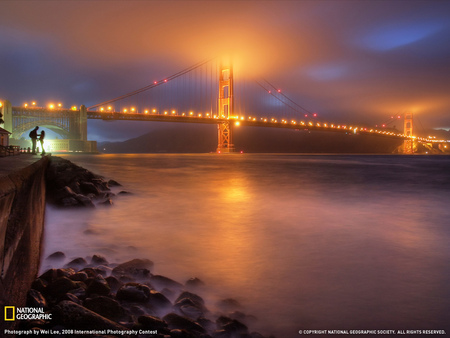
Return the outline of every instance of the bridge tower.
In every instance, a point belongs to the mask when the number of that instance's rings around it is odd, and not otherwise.
[[[413,117],[412,113],[407,113],[405,114],[404,123],[404,134],[409,137],[413,135]],[[413,139],[406,139],[408,140],[404,140],[403,151],[404,154],[413,154],[414,152],[414,143]]]
[[[219,83],[219,91],[218,118],[225,121],[218,123],[218,143],[217,152],[224,153],[234,152],[234,146],[232,142],[232,126],[229,119],[233,116],[233,70],[231,60],[226,63],[222,62],[220,66]]]

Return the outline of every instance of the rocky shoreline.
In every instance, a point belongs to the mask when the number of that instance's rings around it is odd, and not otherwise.
[[[218,310],[214,312],[208,310],[205,300],[199,295],[205,286],[203,282],[197,278],[191,278],[182,284],[168,277],[151,273],[154,263],[147,259],[135,259],[119,264],[111,264],[103,256],[95,255],[86,259],[79,257],[57,269],[49,269],[34,281],[27,297],[27,307],[40,308],[43,319],[25,320],[20,323],[20,329],[40,331],[43,335],[53,332],[58,332],[57,337],[116,337],[201,338],[265,338],[261,333],[249,331],[249,327],[258,319],[242,312],[242,307],[235,299],[224,299],[215,304]],[[66,259],[64,252],[56,252],[45,259],[57,265]],[[94,334],[82,334],[87,330],[93,330]]]
[[[121,186],[119,183],[113,180],[106,181],[103,177],[95,174],[84,168],[80,167],[68,160],[54,156],[49,156],[49,165],[46,174],[46,188],[47,190],[46,197],[49,204],[59,207],[95,207],[95,205],[113,205],[112,199],[115,195],[110,188]],[[117,194],[126,194],[126,191],[121,191]]]
[[[147,337],[170,338],[265,338],[262,334],[248,329],[258,320],[253,316],[242,313],[242,307],[235,299],[224,299],[213,305],[216,310],[210,312],[205,301],[199,294],[205,286],[203,282],[197,278],[192,278],[184,283],[180,283],[168,277],[151,273],[154,263],[147,259],[135,259],[122,263],[109,263],[107,259],[99,254],[86,258],[78,257],[65,264],[66,256],[63,252],[55,252],[45,259],[47,263],[60,268],[53,268],[46,271],[33,282],[27,296],[27,307],[35,309],[36,315],[20,321],[18,328],[25,330],[35,330],[36,334],[53,337]],[[61,157],[49,156],[49,165],[46,176],[47,200],[50,204],[61,208],[92,207],[99,205],[113,205],[112,199],[115,195],[110,188],[121,186],[113,180],[107,180]],[[119,194],[128,193],[120,190]]]

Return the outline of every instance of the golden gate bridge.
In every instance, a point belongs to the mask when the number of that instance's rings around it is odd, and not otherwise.
[[[280,89],[265,79],[246,78],[241,72],[236,72],[230,59],[216,58],[203,61],[163,79],[154,79],[147,85],[130,92],[88,107],[83,106],[67,108],[53,105],[46,107],[37,107],[35,102],[21,106],[12,106],[9,101],[4,101],[1,107],[4,121],[4,128],[12,133],[12,137],[17,139],[36,125],[46,127],[60,135],[62,139],[52,141],[50,151],[78,151],[91,152],[96,151],[96,142],[87,140],[87,119],[110,120],[147,121],[214,124],[217,128],[218,145],[216,151],[220,153],[234,152],[233,129],[238,126],[248,126],[336,132],[351,134],[368,134],[403,139],[403,153],[413,153],[415,144],[420,143],[445,147],[449,141],[418,137],[413,135],[413,118],[411,112],[404,115],[404,132],[388,128],[373,128],[350,124],[338,124],[320,119],[317,114],[308,110],[290,98]]]

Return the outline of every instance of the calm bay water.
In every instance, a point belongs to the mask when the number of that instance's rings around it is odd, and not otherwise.
[[[182,282],[193,276],[203,279],[208,287],[201,295],[208,299],[207,306],[214,309],[215,300],[233,297],[245,307],[244,312],[255,315],[259,319],[253,328],[278,337],[299,337],[298,330],[365,329],[444,329],[449,333],[448,315],[450,311],[450,157],[400,156],[325,156],[236,154],[228,155],[205,154],[199,155],[121,155],[63,156],[79,165],[123,184],[123,189],[134,193],[116,197],[112,208],[99,207],[94,210],[47,210],[44,257],[60,249],[72,258],[100,253],[111,262],[122,262],[131,258],[149,258],[155,262],[154,273],[165,275]],[[50,266],[44,259],[41,270]]]

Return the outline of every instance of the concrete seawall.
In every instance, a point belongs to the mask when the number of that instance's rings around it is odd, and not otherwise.
[[[42,238],[44,226],[46,185],[45,184],[45,175],[49,160],[47,157],[39,158],[30,158],[26,165],[11,171],[6,175],[0,176],[0,265],[1,269],[0,282],[0,305],[3,311],[4,306],[13,306],[20,307],[25,306],[27,292],[38,271]],[[1,317],[0,322],[0,328],[14,327],[14,321],[5,321]]]

